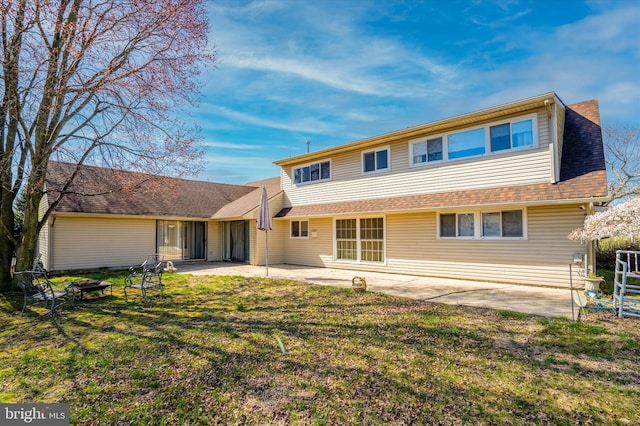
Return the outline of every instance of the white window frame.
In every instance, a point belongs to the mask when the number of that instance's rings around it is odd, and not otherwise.
[[[365,216],[358,216],[336,217],[333,220],[333,259],[335,262],[346,263],[352,263],[378,265],[387,266],[387,255],[386,251],[387,245],[387,232],[386,215],[367,215]],[[382,255],[384,260],[380,262],[376,261],[372,261],[362,260],[361,243],[366,240],[361,239],[361,219],[382,219],[383,233],[383,241]],[[351,219],[356,219],[356,260],[348,259],[338,259],[337,254],[338,250],[337,246],[336,229],[338,220],[347,220]]]
[[[459,240],[463,241],[476,240],[488,240],[513,241],[528,240],[528,216],[526,207],[514,207],[502,207],[492,208],[451,210],[438,212],[436,216],[436,236],[438,240]],[[494,213],[508,211],[514,211],[519,209],[522,213],[522,231],[523,235],[520,237],[486,236],[483,235],[483,224],[482,213]],[[474,236],[457,236],[458,232],[458,215],[474,213]],[[441,215],[456,214],[456,236],[441,236]]]
[[[484,209],[481,211],[480,224],[479,235],[480,233],[480,239],[487,240],[521,240],[525,239],[526,233],[526,224],[525,209],[521,208],[501,208],[497,209]],[[522,215],[522,236],[514,237],[502,236],[503,232],[502,227],[502,214],[508,211],[521,211]],[[500,236],[485,236],[483,229],[483,220],[482,215],[489,213],[500,213]]]
[[[437,134],[409,141],[409,167],[421,167],[426,165],[437,164],[444,162],[448,158],[447,143],[446,134]],[[428,141],[434,140],[439,138],[443,139],[442,140],[442,159],[438,160],[429,161],[428,156]],[[414,146],[423,143],[425,143],[427,147],[427,158],[425,162],[414,162]]]
[[[332,160],[330,159],[325,159],[311,162],[293,167],[291,169],[291,181],[293,185],[300,186],[319,183],[322,182],[327,182],[332,180],[333,172],[332,164]],[[310,167],[318,163],[319,169],[320,179],[316,180],[303,181],[299,182],[295,182],[295,176],[296,170],[301,170],[306,167]],[[321,164],[329,162],[329,178],[322,178],[321,169]]]
[[[449,240],[471,240],[476,239],[477,231],[477,212],[470,210],[463,210],[459,211],[455,211],[439,212],[437,216],[437,233],[438,239]],[[467,215],[472,213],[474,216],[474,236],[459,236],[459,224],[458,215]],[[441,231],[441,215],[455,215],[455,236],[442,236]]]
[[[361,152],[361,174],[364,175],[387,172],[391,170],[391,151],[390,144],[386,146],[367,150]],[[376,162],[375,169],[370,171],[365,171],[365,155],[370,153],[374,153],[374,158]],[[382,169],[377,167],[377,153],[386,150],[387,154],[387,167]]]
[[[303,219],[299,220],[291,220],[290,223],[290,239],[309,239],[309,220]],[[301,235],[297,236],[293,236],[293,226],[294,222],[298,223],[298,228]],[[305,236],[302,235],[302,223],[306,223],[307,225],[307,235]]]
[[[486,126],[487,130],[485,135],[487,148],[486,146],[487,155],[495,155],[503,153],[523,150],[535,148],[539,147],[538,132],[537,114],[533,113],[528,115],[515,117],[490,123]],[[490,128],[496,126],[502,125],[509,123],[510,125],[510,143],[511,147],[507,149],[495,151],[491,151],[491,139]],[[512,124],[521,122],[531,120],[532,122],[532,137],[533,141],[532,145],[527,145],[519,147],[513,147],[513,139]]]
[[[449,132],[426,136],[410,140],[408,148],[409,154],[409,167],[420,167],[431,166],[448,162],[464,161],[470,159],[476,159],[490,156],[501,155],[518,151],[534,149],[539,148],[538,121],[538,117],[537,113],[533,113],[496,121],[476,126],[459,129]],[[497,126],[510,123],[510,144],[513,145],[513,139],[512,124],[528,120],[532,120],[532,134],[533,144],[519,147],[511,147],[507,149],[495,151],[491,151],[491,135],[490,131],[491,127]],[[452,135],[469,131],[477,130],[478,129],[484,129],[484,138],[485,152],[481,154],[451,159],[449,157],[449,137]],[[414,163],[413,145],[435,139],[440,137],[443,139],[443,159],[421,163]],[[364,171],[364,162],[362,168]]]

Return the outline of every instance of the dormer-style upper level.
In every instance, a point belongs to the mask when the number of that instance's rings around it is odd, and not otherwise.
[[[534,97],[373,137],[275,162],[282,168],[282,186],[292,207],[315,204],[336,203],[427,194],[434,194],[540,184],[557,184],[561,179],[563,156],[563,142],[567,136],[574,138],[599,138],[600,152],[590,153],[601,158],[599,170],[605,174],[601,135],[584,131],[585,123],[565,123],[568,107],[552,92]],[[582,118],[600,128],[597,101],[590,101],[591,117]],[[565,136],[566,128],[574,134]],[[572,157],[572,152],[565,152],[565,156]]]

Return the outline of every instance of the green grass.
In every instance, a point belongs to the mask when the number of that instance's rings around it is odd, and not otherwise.
[[[20,317],[20,295],[0,295],[0,402],[69,402],[72,424],[191,425],[228,424],[293,424],[316,425],[353,424],[436,424],[513,425],[640,424],[640,329],[638,319],[616,319],[609,313],[590,314],[586,322],[541,318],[503,310],[499,311],[435,304],[372,293],[355,294],[350,290],[280,280],[166,275],[166,296],[143,304],[137,296],[125,304],[122,291],[122,275],[109,277],[116,285],[112,296],[92,297],[75,310],[65,306],[54,319],[44,317],[45,309],[37,307]]]

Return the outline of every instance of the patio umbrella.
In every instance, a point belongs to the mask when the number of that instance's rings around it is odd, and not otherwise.
[[[266,251],[265,256],[266,270],[266,274],[268,277],[268,230],[271,230],[272,228],[271,218],[269,210],[267,193],[265,187],[263,187],[258,219],[257,220],[257,230],[265,230],[265,241]]]

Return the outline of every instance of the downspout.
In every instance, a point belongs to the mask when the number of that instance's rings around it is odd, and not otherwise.
[[[48,251],[47,258],[48,256],[47,263],[47,270],[54,270],[54,227],[56,216],[52,214],[50,218],[49,231],[48,244],[47,251]]]
[[[598,244],[597,240],[587,242],[587,260],[585,263],[585,277],[592,273],[595,274],[596,272],[596,245]],[[594,203],[590,202],[587,207],[588,215],[593,215],[595,211],[594,208]]]

